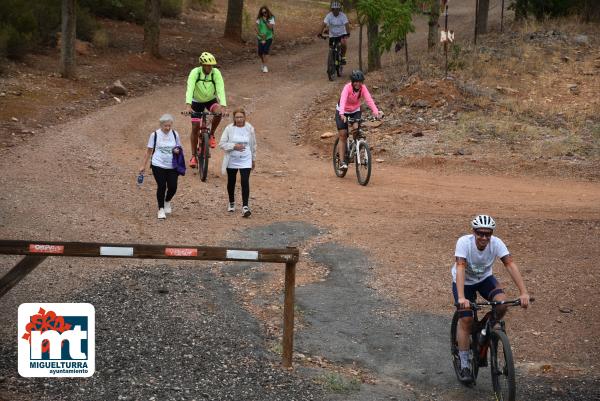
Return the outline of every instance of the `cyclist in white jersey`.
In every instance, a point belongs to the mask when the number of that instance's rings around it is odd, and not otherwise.
[[[496,258],[501,260],[518,289],[520,293],[519,299],[523,308],[528,308],[530,298],[521,275],[517,266],[503,241],[493,235],[496,224],[492,217],[485,215],[478,215],[472,221],[473,234],[463,236],[458,239],[455,252],[456,261],[452,269],[453,282],[452,286],[455,303],[459,304],[458,309],[460,318],[457,330],[457,339],[461,363],[460,380],[467,383],[473,380],[471,368],[469,364],[469,338],[473,321],[473,313],[470,307],[470,302],[475,302],[477,292],[488,301],[501,301],[506,300],[506,296],[499,282],[493,274],[492,268]],[[498,318],[501,319],[507,308],[500,306],[498,310]]]
[[[329,31],[329,40],[330,46],[336,41],[340,42],[341,48],[342,64],[345,65],[346,61],[347,39],[350,35],[349,21],[345,13],[341,12],[341,5],[339,1],[332,1],[330,7],[331,11],[325,17],[318,35],[320,37],[327,28]]]

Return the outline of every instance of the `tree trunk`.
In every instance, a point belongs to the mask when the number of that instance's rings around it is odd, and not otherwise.
[[[431,6],[429,19],[428,23],[429,27],[428,36],[428,50],[435,49],[438,42],[438,24],[440,13],[440,0],[432,0],[430,3]]]
[[[62,18],[61,41],[61,50],[60,71],[62,78],[74,78],[76,74],[75,53],[76,27],[76,0],[62,0]]]
[[[354,9],[356,0],[345,0],[343,1],[344,11],[347,12],[351,11]]]
[[[144,52],[152,55],[153,57],[160,58],[159,44],[160,28],[160,12],[161,8],[160,4],[160,0],[145,0],[145,14],[144,33],[143,48]]]
[[[228,0],[228,5],[225,32],[224,36],[231,40],[238,41],[242,40],[243,7],[243,0]]]
[[[358,50],[359,64],[359,69],[364,72],[363,67],[363,50],[362,52],[363,44],[363,30],[364,24],[360,24],[359,29],[359,46]]]
[[[378,25],[376,22],[368,21],[367,24],[368,53],[368,71],[372,71],[377,70],[381,68],[381,55],[378,46]]]
[[[489,7],[489,0],[479,0],[479,6],[477,16],[477,34],[483,34],[487,33],[487,27]]]

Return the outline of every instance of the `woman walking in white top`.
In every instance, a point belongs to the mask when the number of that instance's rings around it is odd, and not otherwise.
[[[179,135],[173,128],[173,117],[169,114],[164,114],[160,119],[160,129],[157,130],[150,134],[143,162],[139,170],[141,175],[143,174],[151,156],[151,166],[152,172],[157,184],[158,219],[165,219],[167,214],[172,212],[171,201],[177,190],[177,184],[179,172],[173,165],[173,161],[174,155],[179,155],[182,150]]]
[[[233,113],[234,122],[228,125],[224,130],[220,140],[219,147],[225,151],[222,168],[222,174],[228,173],[227,189],[229,198],[228,212],[233,212],[235,209],[235,187],[238,170],[241,178],[242,198],[242,217],[248,217],[252,214],[248,204],[250,191],[249,180],[251,170],[255,167],[256,151],[256,137],[254,127],[250,124],[246,122],[246,114],[244,109],[238,108]]]

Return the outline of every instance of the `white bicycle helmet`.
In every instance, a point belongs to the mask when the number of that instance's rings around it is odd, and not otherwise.
[[[342,8],[340,2],[336,1],[332,1],[334,2],[331,2],[330,8],[333,9],[340,9]]]
[[[473,229],[484,228],[494,230],[496,226],[496,224],[494,220],[491,216],[487,215],[478,215],[472,220],[471,225]]]

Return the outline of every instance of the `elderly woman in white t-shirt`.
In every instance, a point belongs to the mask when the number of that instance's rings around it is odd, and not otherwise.
[[[242,217],[248,217],[252,214],[248,204],[250,191],[249,178],[251,170],[255,167],[256,151],[256,139],[254,127],[246,121],[246,114],[244,109],[238,108],[233,113],[233,118],[234,122],[228,125],[223,132],[220,141],[219,146],[225,153],[222,166],[222,173],[228,175],[227,188],[229,199],[227,211],[231,212],[235,211],[235,199],[234,194],[237,174],[239,170],[241,179],[242,197]]]
[[[143,174],[151,156],[151,166],[152,172],[157,184],[158,219],[165,219],[167,214],[172,213],[172,208],[171,201],[177,190],[178,172],[173,163],[174,155],[179,155],[182,150],[179,134],[173,129],[173,117],[169,114],[165,114],[159,118],[160,125],[159,129],[150,134],[144,159],[139,171]]]

